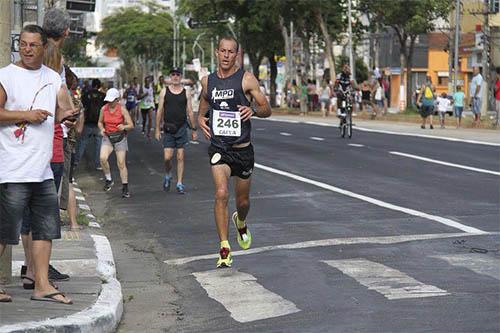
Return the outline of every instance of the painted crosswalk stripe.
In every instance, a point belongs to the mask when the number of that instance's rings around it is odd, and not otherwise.
[[[292,134],[290,133],[284,132],[280,132],[280,135],[285,136],[292,136]]]
[[[446,166],[463,169],[476,172],[490,174],[498,176],[500,176],[500,172],[484,169],[463,165],[447,162],[415,155],[404,153],[393,151],[390,152],[390,154],[415,159],[427,162]]]
[[[221,304],[229,311],[232,318],[239,322],[249,322],[292,314],[300,311],[295,304],[285,299],[260,285],[255,277],[249,274],[230,269],[219,269],[209,271],[192,273],[196,279],[207,292],[209,297],[215,300]]]
[[[322,261],[330,266],[340,270],[345,274],[353,278],[359,283],[371,290],[373,290],[381,294],[389,300],[430,297],[449,295],[447,291],[431,285],[427,285],[418,281],[402,272],[379,263],[377,263],[361,258],[356,259],[342,260],[332,260]]]
[[[295,174],[267,166],[255,162],[255,168],[260,169],[305,183],[309,184],[334,192],[357,199],[388,209],[401,212],[406,214],[424,218],[433,221],[467,232],[477,234],[485,234],[486,232],[477,228],[471,227],[445,217],[438,216],[393,204],[380,200],[340,188]]]
[[[311,140],[319,141],[323,141],[326,139],[319,137],[310,137]]]
[[[350,143],[352,144],[348,144],[348,146],[357,147],[364,147],[364,145],[362,144],[358,144]]]
[[[459,266],[473,271],[478,274],[485,275],[492,277],[500,281],[500,260],[485,255],[481,255],[469,253],[470,254],[443,255],[438,255],[430,257],[441,259],[446,261],[450,264],[454,266]]]

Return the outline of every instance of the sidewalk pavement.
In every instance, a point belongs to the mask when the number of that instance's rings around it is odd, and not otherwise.
[[[377,120],[364,120],[358,119],[353,114],[353,126],[354,124],[353,138],[355,138],[355,133],[356,129],[361,131],[376,132],[391,134],[417,136],[428,138],[442,139],[456,141],[469,141],[472,143],[479,143],[492,144],[496,146],[500,145],[500,130],[488,129],[464,128],[457,129],[454,127],[448,127],[445,129],[440,129],[438,124],[433,130],[420,128],[420,124],[414,123]],[[270,119],[317,124],[331,126],[338,126],[339,120],[336,116],[322,117],[320,115],[308,115],[304,116],[274,112]]]
[[[56,282],[60,290],[67,294],[73,301],[74,305],[66,305],[46,302],[30,301],[32,291],[23,289],[19,275],[24,259],[23,249],[21,244],[13,248],[13,275],[12,284],[5,286],[6,291],[13,297],[13,303],[0,303],[0,333],[17,332],[113,332],[119,323],[123,309],[121,285],[116,278],[115,266],[110,244],[108,240],[100,231],[100,227],[85,201],[82,192],[75,186],[77,197],[81,212],[85,213],[91,224],[78,232],[63,230],[62,239],[54,241],[51,263],[55,268],[71,276],[70,281]]]

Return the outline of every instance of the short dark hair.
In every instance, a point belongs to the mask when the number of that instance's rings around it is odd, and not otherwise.
[[[235,37],[228,35],[227,36],[223,36],[219,38],[217,45],[217,50],[220,46],[220,44],[222,40],[226,40],[235,42],[236,46],[236,50],[238,53],[239,49],[239,43]]]
[[[101,85],[101,81],[98,79],[93,79],[92,82],[92,88],[100,88]]]
[[[46,45],[48,41],[48,38],[46,33],[43,28],[37,25],[26,25],[21,31],[20,35],[22,35],[24,33],[35,33],[40,34],[43,46],[44,45]]]
[[[71,20],[68,12],[62,10],[57,8],[52,8],[47,11],[44,16],[44,21],[43,26],[49,38],[58,39],[62,37],[67,29],[70,27]]]

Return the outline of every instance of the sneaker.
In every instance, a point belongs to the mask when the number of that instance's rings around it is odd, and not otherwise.
[[[130,198],[130,193],[128,189],[128,187],[123,187],[122,190],[122,198]]]
[[[227,268],[231,267],[232,261],[232,260],[231,250],[228,248],[223,247],[225,248],[221,248],[219,252],[219,258],[217,262],[217,268]]]
[[[48,276],[49,280],[66,281],[70,279],[70,276],[66,274],[64,274],[60,272],[51,265],[49,265]]]
[[[111,190],[111,188],[114,184],[113,180],[105,180],[105,184],[103,190],[106,191],[106,192]]]
[[[170,188],[172,177],[168,176],[164,176],[163,185],[163,190],[168,192],[169,190],[170,192]]]
[[[180,194],[185,194],[185,187],[182,183],[178,183],[176,187],[177,193]]]
[[[252,235],[246,224],[242,229],[238,228],[237,221],[237,212],[234,212],[232,216],[232,220],[235,227],[237,231],[237,240],[240,247],[245,250],[249,249],[251,245],[252,241]]]

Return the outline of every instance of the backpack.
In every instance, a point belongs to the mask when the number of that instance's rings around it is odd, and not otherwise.
[[[87,107],[85,111],[85,123],[93,123],[97,124],[98,123],[100,111],[104,103],[104,94],[96,90],[93,90],[89,92],[88,98],[88,102]]]
[[[433,99],[434,95],[431,88],[428,86],[426,86],[424,92],[424,97],[427,99]]]

